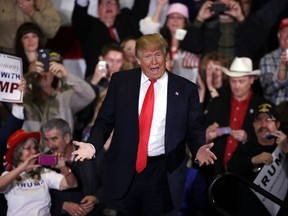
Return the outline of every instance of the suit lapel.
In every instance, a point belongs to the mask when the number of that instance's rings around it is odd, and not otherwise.
[[[134,74],[133,72],[134,77],[130,80],[132,80],[131,85],[131,91],[128,92],[131,92],[131,97],[129,97],[131,101],[130,101],[128,106],[130,107],[131,112],[132,112],[134,117],[136,117],[134,122],[135,128],[137,128],[136,132],[138,135],[139,131],[139,126],[138,121],[139,115],[138,106],[139,100],[139,96],[141,81],[141,70],[140,68],[136,70]]]
[[[168,74],[168,78],[167,97],[167,108],[166,117],[165,136],[165,148],[167,148],[167,144],[169,139],[169,135],[174,123],[173,122],[174,119],[173,116],[176,112],[177,114],[177,107],[181,106],[182,105],[178,103],[178,97],[181,96],[181,93],[175,84],[176,82],[172,81],[174,80],[174,76],[169,71]]]

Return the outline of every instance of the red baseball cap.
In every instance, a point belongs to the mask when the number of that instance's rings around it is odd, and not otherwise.
[[[27,132],[21,129],[22,130],[18,130],[11,135],[8,139],[7,144],[7,151],[5,156],[4,157],[4,161],[7,163],[12,165],[12,155],[16,146],[22,141],[27,139],[30,138],[34,138],[39,142],[41,136],[39,132]]]

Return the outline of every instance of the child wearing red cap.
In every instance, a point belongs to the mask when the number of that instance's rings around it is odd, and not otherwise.
[[[5,171],[0,178],[0,192],[4,193],[8,206],[7,216],[36,215],[51,216],[50,212],[51,200],[49,192],[50,188],[61,190],[72,188],[77,186],[77,181],[70,169],[65,165],[65,161],[63,157],[58,157],[58,163],[54,166],[61,170],[61,175],[47,168],[43,168],[38,164],[36,162],[39,155],[40,155],[38,150],[39,146],[40,134],[39,132],[27,132],[23,130],[18,130],[9,137],[7,144],[8,149],[4,159],[6,169],[12,171]]]

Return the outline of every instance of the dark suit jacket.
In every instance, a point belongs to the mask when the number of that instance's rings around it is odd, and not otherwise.
[[[138,105],[141,75],[141,69],[137,68],[129,71],[120,72],[113,74],[106,97],[103,103],[89,137],[88,142],[93,144],[96,149],[96,153],[100,151],[113,128],[114,132],[110,148],[106,154],[104,164],[105,168],[104,173],[104,194],[113,199],[118,199],[123,197],[127,191],[130,184],[135,173],[136,158],[139,138],[138,113]],[[199,147],[205,143],[205,130],[199,122],[202,114],[198,96],[197,86],[193,83],[168,71],[168,86],[167,107],[165,137],[165,151],[167,167],[167,175],[171,194],[174,205],[177,209],[182,202],[186,168],[185,153],[186,141],[193,155],[197,151]]]
[[[15,117],[11,114],[10,114],[6,120],[4,124],[0,129],[0,172],[1,174],[4,170],[2,163],[3,165],[3,157],[6,153],[7,147],[7,141],[8,139],[16,130],[21,129],[24,121]],[[1,214],[6,215],[5,213],[7,210],[7,206],[6,201],[3,194],[1,194],[0,197],[0,210]]]
[[[74,202],[79,204],[84,197],[90,195],[95,195],[99,200],[102,205],[101,189],[102,185],[102,180],[100,175],[100,171],[97,166],[98,160],[94,159],[95,160],[87,160],[82,162],[74,161],[67,164],[71,169],[76,178],[78,183],[78,187],[66,190],[61,191],[53,189],[50,190],[51,197],[52,203],[51,210],[51,214],[54,216],[68,215],[69,214],[61,210],[64,202]],[[98,210],[101,210],[96,208],[101,208],[97,204],[95,209],[87,215],[95,215]],[[48,154],[52,154],[49,151]],[[60,170],[55,170],[58,172]]]
[[[223,94],[216,98],[212,100],[207,114],[205,124],[206,128],[213,123],[216,122],[218,123],[220,127],[225,127],[230,125],[231,103],[231,97],[232,97],[230,89],[227,86],[227,91],[223,91]],[[208,180],[214,177],[218,174],[224,171],[223,162],[225,151],[226,146],[226,142],[228,137],[227,135],[223,135],[213,140],[214,144],[212,149],[213,153],[217,155],[217,159],[214,164],[207,167],[203,167],[203,169],[208,170],[205,174],[209,175]],[[260,104],[268,101],[253,93],[243,122],[242,129],[246,131],[248,135],[248,139],[247,142],[253,142],[256,138],[253,126],[253,120],[254,114]]]
[[[0,170],[2,173],[3,169],[2,165],[3,163],[3,157],[5,154],[7,149],[6,147],[8,138],[17,130],[21,129],[23,124],[23,120],[17,118],[10,114],[4,124],[3,127],[0,128],[0,156],[1,170]]]

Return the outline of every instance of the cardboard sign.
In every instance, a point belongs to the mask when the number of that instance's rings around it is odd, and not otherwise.
[[[3,54],[0,53],[0,101],[6,102],[17,103],[22,103],[23,99],[23,92],[18,90],[19,83],[23,75],[22,61],[21,58],[19,58],[14,56]]]
[[[287,175],[288,165],[285,154],[281,151],[279,147],[277,147],[272,154],[273,158],[273,163],[269,165],[264,165],[263,167],[255,179],[254,183],[280,199],[283,201],[287,193],[288,181]],[[279,210],[280,210],[280,206],[274,203],[274,202],[267,198],[254,191],[253,191],[260,200],[271,214],[271,216],[276,216]]]

